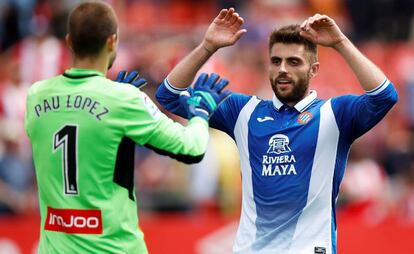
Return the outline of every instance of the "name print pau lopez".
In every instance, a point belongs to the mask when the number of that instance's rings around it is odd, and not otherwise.
[[[95,118],[100,121],[105,115],[109,113],[109,109],[103,105],[98,101],[91,98],[79,95],[67,95],[63,96],[53,96],[49,98],[45,98],[41,100],[42,102],[34,106],[34,110],[38,118],[43,114],[50,112],[54,112],[62,110],[62,108],[69,111],[76,110],[76,111],[81,110],[89,114]]]
[[[296,162],[295,155],[291,154],[291,150],[289,146],[289,139],[286,135],[280,134],[274,134],[269,140],[267,154],[262,156],[262,176],[298,175],[297,174],[294,163]]]

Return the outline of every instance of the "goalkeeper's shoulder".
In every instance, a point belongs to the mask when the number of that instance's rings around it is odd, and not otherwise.
[[[161,113],[157,106],[149,96],[138,88],[130,84],[126,83],[121,83],[113,81],[109,81],[114,85],[111,88],[110,94],[115,97],[121,109],[126,114],[133,112],[141,111],[146,111],[155,118],[157,119],[160,117]]]
[[[128,83],[122,83],[111,80],[110,79],[106,79],[104,84],[105,88],[104,89],[106,94],[110,96],[115,97],[120,101],[128,102],[132,101],[141,100],[147,95],[138,88]]]
[[[60,78],[60,74],[59,76],[55,76],[51,78],[38,81],[37,81],[30,85],[29,90],[28,88],[27,96],[30,96],[37,93],[47,90]],[[48,91],[44,91],[46,92]]]

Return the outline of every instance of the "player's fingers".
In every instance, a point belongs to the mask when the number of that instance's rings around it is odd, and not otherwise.
[[[230,8],[227,13],[224,19],[225,21],[229,21],[231,18],[234,12],[235,12],[234,8]]]
[[[117,76],[116,80],[114,81],[119,82],[123,82],[124,77],[125,79],[126,71],[120,71]]]
[[[132,83],[135,79],[136,78],[138,77],[138,73],[137,71],[134,71],[130,72],[127,76],[124,81],[126,82],[124,83]]]
[[[319,20],[320,19],[322,15],[319,13],[317,13],[313,16],[315,20]]]
[[[321,22],[327,24],[331,23],[331,24],[335,23],[333,19],[326,15],[322,15],[321,18]]]
[[[302,31],[301,30],[300,35],[306,39],[310,40],[311,41],[315,41],[315,37],[316,38],[314,34],[313,34],[311,30],[307,30],[309,31]]]
[[[224,88],[228,85],[229,81],[225,79],[222,79],[218,81],[218,82],[213,88],[217,93],[221,93]]]
[[[301,29],[304,30],[307,23],[307,20],[305,20],[305,22],[304,20],[300,26]]]
[[[204,86],[206,86],[210,88],[212,88],[217,81],[220,77],[218,74],[214,73],[212,73],[209,78],[208,78],[204,84]]]
[[[224,19],[224,18],[226,15],[228,11],[227,9],[222,9],[219,14],[218,13],[217,19]]]
[[[239,15],[236,11],[231,18],[229,22],[230,24],[231,25],[232,25],[237,22],[237,21],[239,17]]]
[[[310,21],[310,25],[317,24],[319,24],[321,19],[322,19],[321,17],[322,15],[318,13],[316,14],[315,15],[311,17]]]
[[[305,20],[301,25],[302,30],[307,31],[310,29],[309,24],[309,19],[311,18],[309,18]]]
[[[244,19],[242,17],[238,17],[237,21],[233,24],[233,26],[238,28],[242,26],[244,22]]]
[[[324,24],[327,20],[327,16],[325,15],[317,14],[316,13],[315,18],[314,24]]]
[[[241,38],[247,31],[246,29],[242,29],[240,30],[233,36],[232,41],[233,44]]]
[[[194,88],[196,89],[202,86],[203,86],[203,85],[208,77],[208,74],[207,73],[203,73],[201,74],[200,74],[195,83]]]
[[[315,17],[313,16],[311,17],[310,17],[308,22],[309,26],[312,26],[313,25],[315,21]]]
[[[147,81],[143,78],[139,78],[139,79],[132,82],[132,86],[133,85],[138,88],[141,88],[145,86],[146,84],[147,86]]]

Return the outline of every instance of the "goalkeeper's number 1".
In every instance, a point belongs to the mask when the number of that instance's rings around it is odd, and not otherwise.
[[[62,148],[62,165],[64,180],[64,191],[66,195],[78,195],[79,192],[77,180],[78,176],[77,167],[77,139],[78,125],[71,124],[67,124],[57,131],[53,136],[53,154],[60,148]]]

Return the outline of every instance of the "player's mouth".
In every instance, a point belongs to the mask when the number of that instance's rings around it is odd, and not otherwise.
[[[293,85],[293,81],[290,79],[280,78],[275,80],[276,85],[282,89],[286,88]]]

